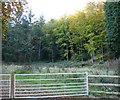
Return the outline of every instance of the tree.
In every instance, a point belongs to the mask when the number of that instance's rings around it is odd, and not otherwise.
[[[74,56],[71,58],[83,61],[84,59],[84,54],[87,55],[84,51],[85,51],[84,44],[86,39],[85,34],[87,29],[85,28],[87,28],[86,25],[87,27],[86,20],[86,16],[84,12],[80,11],[81,12],[77,12],[72,18],[72,16],[69,18],[70,22],[69,28],[70,26],[70,32],[72,33],[72,37],[71,44],[72,44],[74,48],[72,49],[73,51],[72,55]]]
[[[40,19],[35,22],[33,20],[33,15],[31,9],[27,16],[23,16],[15,19],[18,21],[13,24],[10,23],[8,24],[10,28],[6,32],[5,38],[3,42],[3,56],[4,60],[9,61],[24,62],[29,61],[41,61],[45,60],[54,62],[58,60],[72,60],[85,61],[91,58],[93,62],[95,57],[99,60],[103,60],[104,50],[106,45],[105,42],[105,38],[104,38],[106,33],[105,29],[104,14],[103,7],[103,3],[89,3],[87,7],[84,11],[80,11],[70,16],[65,16],[61,18],[56,20],[52,19],[49,22],[45,23],[44,17],[40,15]]]
[[[44,31],[45,29],[44,33],[45,31],[45,37],[47,41],[46,40],[47,44],[46,42],[47,46],[48,44],[47,51],[49,54],[48,54],[51,61],[54,62],[55,60],[56,55],[57,51],[56,38],[54,30],[55,30],[56,26],[56,20],[52,19],[44,26]],[[46,48],[46,47],[45,46],[45,48]]]
[[[89,59],[89,55],[90,55],[92,59],[96,57],[98,59],[102,59],[103,57],[103,50],[105,43],[105,38],[104,40],[105,32],[105,27],[104,18],[103,3],[99,2],[98,5],[92,2],[90,3],[89,3],[84,11],[80,11],[78,12],[74,15],[69,17],[70,23],[70,32],[72,32],[72,41],[74,45],[74,50],[73,48],[74,54],[73,52],[74,57],[82,61],[86,59],[86,60]]]
[[[2,19],[1,18],[2,22],[2,38],[5,38],[5,34],[7,29],[8,29],[9,25],[8,24],[9,21],[15,21],[15,22],[20,19],[20,18],[22,14],[25,9],[25,7],[27,3],[24,1],[20,0],[20,2],[1,2],[0,0],[0,6],[1,4],[0,11],[2,11],[2,15],[1,13],[0,16]]]
[[[107,33],[106,38],[107,44],[109,49],[108,49],[110,57],[111,58],[116,58],[120,57],[120,2],[110,2],[110,0],[106,0],[108,1],[106,2],[104,7],[105,9],[105,13],[106,27]]]
[[[85,44],[85,48],[87,49],[91,56],[93,62],[96,59],[102,59],[103,61],[103,51],[105,44],[105,40],[104,38],[106,33],[105,30],[104,14],[103,8],[103,4],[104,3],[100,2],[97,4],[93,3],[89,3],[87,9],[86,7],[87,14],[86,12],[87,20],[87,26],[85,27],[88,27],[87,32],[87,42]]]
[[[3,42],[3,59],[8,61],[23,62],[29,61],[30,62],[32,58],[32,55],[31,55],[33,51],[32,52],[33,48],[33,45],[31,44],[32,38],[31,34],[32,34],[30,29],[29,22],[30,21],[28,21],[26,16],[25,16],[20,20],[22,21],[18,23],[14,26],[10,26],[10,31],[7,31],[6,33],[6,37],[4,41]]]
[[[57,21],[56,27],[57,26],[54,30],[55,36],[57,37],[56,44],[58,44],[60,49],[60,52],[62,59],[68,60],[67,61],[71,59],[71,47],[70,42],[71,38],[71,34],[69,30],[69,21],[67,17],[64,17],[60,19]]]
[[[33,26],[32,24],[32,29],[33,39],[32,43],[34,46],[34,50],[35,48],[34,53],[36,56],[37,54],[36,58],[37,56],[36,60],[41,60],[42,56],[41,57],[42,51],[42,46],[44,38],[44,34],[43,31],[44,31],[43,27],[45,23],[44,16],[40,16],[40,19],[36,22],[34,22]]]

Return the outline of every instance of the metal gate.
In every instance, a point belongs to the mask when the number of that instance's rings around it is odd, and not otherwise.
[[[15,74],[14,77],[14,98],[44,98],[61,97],[80,96],[87,96],[88,94],[88,73],[86,72],[84,73],[53,73],[35,74]]]
[[[1,76],[0,81],[0,99],[6,99],[10,98],[11,94],[11,74],[0,74],[0,78]]]

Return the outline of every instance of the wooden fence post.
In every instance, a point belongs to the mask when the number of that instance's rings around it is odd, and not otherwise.
[[[12,71],[11,82],[11,99],[15,98],[14,97],[14,71]]]

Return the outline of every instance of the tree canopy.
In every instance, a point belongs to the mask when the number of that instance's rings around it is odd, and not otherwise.
[[[73,15],[68,16],[64,16],[59,19],[52,19],[49,21],[45,23],[44,16],[40,16],[39,20],[33,22],[34,16],[30,10],[28,14],[29,15],[23,15],[20,17],[15,17],[17,21],[14,25],[13,25],[7,21],[5,22],[9,25],[9,30],[5,31],[5,39],[4,39],[2,48],[3,50],[3,60],[5,61],[22,62],[43,61],[49,61],[54,62],[60,60],[70,60],[85,61],[91,59],[92,63],[96,60],[101,61],[103,61],[107,59],[108,46],[115,46],[113,47],[115,48],[111,47],[111,51],[117,50],[113,53],[116,55],[119,55],[119,36],[118,27],[119,25],[115,22],[119,22],[119,18],[118,17],[114,17],[117,13],[117,9],[120,7],[116,8],[116,12],[114,14],[109,12],[112,12],[112,7],[110,10],[110,4],[106,3],[105,8],[105,13],[103,8],[104,6],[105,5],[101,2],[97,3],[90,2],[87,6],[83,11],[79,11],[77,12]],[[108,17],[110,13],[114,16],[113,17]],[[107,25],[107,29],[106,31],[106,27]]]
[[[19,21],[19,20],[22,15],[22,14],[25,10],[25,9],[27,2],[26,2],[22,0],[19,1],[21,2],[4,2],[0,1],[0,7],[1,5],[0,9],[1,13],[0,15],[2,26],[1,24],[2,28],[2,31],[1,29],[2,34],[2,38],[6,38],[5,37],[6,30],[10,27],[9,26],[8,24],[11,22],[15,22]]]

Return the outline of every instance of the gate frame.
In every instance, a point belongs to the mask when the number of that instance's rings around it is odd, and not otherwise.
[[[89,90],[88,90],[88,72],[81,72],[81,73],[44,73],[43,75],[45,75],[45,74],[50,74],[50,75],[53,74],[53,75],[56,74],[59,75],[60,74],[60,75],[63,74],[63,75],[67,75],[67,74],[78,74],[79,75],[79,74],[83,74],[84,73],[86,75],[84,76],[85,88],[86,89],[86,93],[81,95],[80,93],[79,96],[88,96],[89,93]],[[14,88],[12,88],[12,98],[22,98],[22,97],[17,97],[15,96],[16,94],[15,93],[16,92],[16,85],[15,82],[16,82],[16,75],[22,75],[22,74],[14,74],[14,73],[12,73],[12,81],[14,81],[14,82],[12,82],[12,87],[14,87]],[[23,75],[42,75],[42,74],[23,74]],[[47,96],[45,98],[49,98],[50,96],[47,97]],[[26,98],[31,98],[31,97],[26,97]],[[52,97],[54,98],[54,96],[51,96]],[[36,98],[39,98],[39,97],[36,97]],[[33,96],[32,98],[34,98]],[[13,79],[13,78],[15,78]],[[77,96],[77,95],[76,96]],[[61,96],[62,97],[62,96]],[[44,98],[44,97],[43,98]]]

